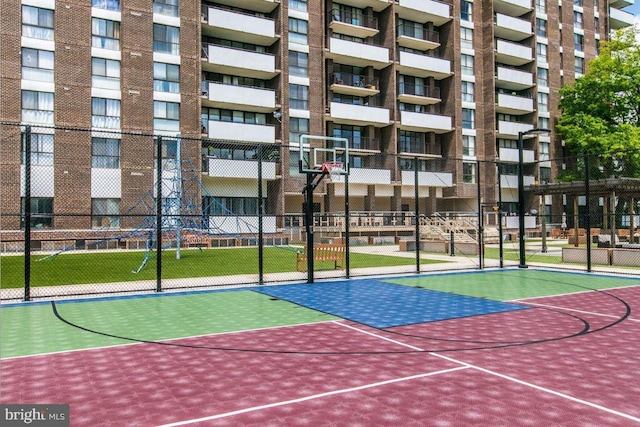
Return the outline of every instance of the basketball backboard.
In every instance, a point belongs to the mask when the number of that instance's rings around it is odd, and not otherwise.
[[[299,169],[300,173],[310,173],[319,174],[323,173],[322,164],[327,163],[343,162],[343,167],[339,174],[344,175],[348,174],[349,168],[349,146],[347,138],[314,135],[300,135],[300,154]]]

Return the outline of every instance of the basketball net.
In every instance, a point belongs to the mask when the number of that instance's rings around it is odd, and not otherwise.
[[[326,162],[322,164],[322,171],[328,174],[330,181],[336,181],[344,170],[343,167],[343,162]]]

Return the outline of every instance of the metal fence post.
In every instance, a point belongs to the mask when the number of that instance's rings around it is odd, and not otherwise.
[[[258,265],[259,277],[259,285],[264,285],[264,250],[263,221],[263,199],[262,178],[263,174],[262,168],[263,164],[262,161],[263,149],[261,143],[257,149],[257,156],[258,162],[257,166],[258,170],[258,242],[258,259],[259,267]]]
[[[157,253],[156,264],[156,292],[162,292],[162,136],[158,135],[156,141],[156,202],[156,249]]]
[[[25,195],[24,202],[24,301],[29,301],[31,298],[30,292],[31,276],[31,271],[30,267],[31,259],[30,254],[31,250],[30,246],[31,242],[31,126],[26,126],[23,135],[23,144],[25,159],[24,158],[25,170],[24,191]]]
[[[418,169],[419,161],[418,157],[414,157],[414,191],[415,213],[415,243],[416,265],[416,273],[420,273],[420,241],[419,208],[419,193],[418,184],[419,176]]]

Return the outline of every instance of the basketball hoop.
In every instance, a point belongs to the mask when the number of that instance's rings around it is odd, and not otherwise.
[[[344,171],[343,162],[326,162],[322,164],[322,172],[329,174],[329,181],[337,181],[339,177]]]

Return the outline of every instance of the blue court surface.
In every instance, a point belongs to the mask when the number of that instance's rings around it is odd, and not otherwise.
[[[385,328],[464,317],[525,309],[529,307],[478,298],[391,284],[372,279],[341,281],[310,284],[281,285],[253,288],[255,291],[286,301],[376,328]]]

